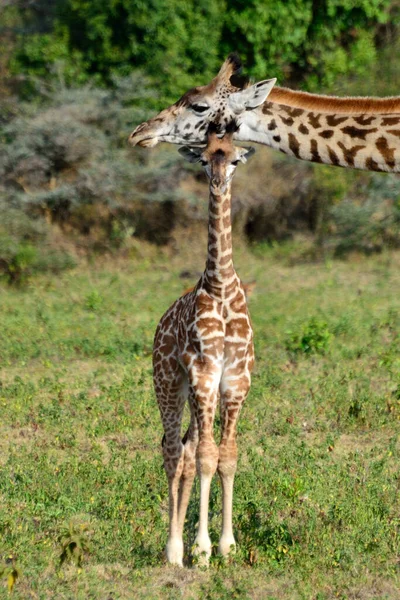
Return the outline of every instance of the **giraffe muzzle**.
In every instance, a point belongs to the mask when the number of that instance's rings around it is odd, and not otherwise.
[[[227,182],[223,180],[215,178],[212,178],[210,182],[210,188],[212,193],[216,195],[220,195],[226,192],[227,188]]]
[[[130,135],[128,140],[130,144],[134,146],[138,145],[142,147],[151,147],[155,146],[158,142],[158,137],[147,122],[144,122],[136,127],[134,131]]]

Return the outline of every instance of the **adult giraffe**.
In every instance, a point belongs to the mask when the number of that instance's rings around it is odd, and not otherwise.
[[[130,143],[151,147],[162,141],[180,144],[205,145],[207,126],[213,121],[221,124],[222,128],[235,117],[240,128],[234,136],[236,140],[256,142],[267,145],[300,159],[333,165],[368,170],[394,172],[400,172],[400,97],[386,98],[338,98],[292,91],[282,88],[273,89],[276,79],[265,80],[251,86],[240,87],[240,78],[237,73],[241,66],[238,57],[234,54],[228,57],[217,76],[207,85],[193,88],[172,106],[164,110],[155,117],[137,127],[130,136]]]
[[[234,147],[232,141],[234,124],[228,125],[226,135],[220,140],[214,131],[208,133],[208,143],[205,150],[185,147],[179,150],[191,162],[201,162],[210,180],[208,239],[208,254],[205,271],[194,289],[177,300],[165,313],[156,330],[153,353],[154,383],[164,430],[163,447],[164,464],[169,484],[169,533],[166,551],[168,562],[182,566],[183,554],[183,527],[196,467],[200,476],[200,516],[195,548],[201,562],[206,565],[212,550],[208,530],[208,508],[211,479],[217,469],[221,479],[223,495],[223,519],[219,550],[222,555],[227,555],[235,542],[232,527],[232,505],[233,483],[237,460],[236,425],[240,410],[250,388],[250,376],[254,360],[253,337],[243,286],[233,267],[231,223],[231,182],[237,163],[246,161],[255,149]],[[221,419],[221,439],[219,449],[214,441],[213,424],[219,398]],[[188,398],[191,416],[188,430],[182,441],[181,424],[184,406]]]

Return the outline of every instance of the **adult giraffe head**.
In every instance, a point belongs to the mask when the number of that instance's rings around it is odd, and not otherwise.
[[[207,141],[207,132],[210,122],[219,123],[221,133],[225,131],[225,126],[235,118],[240,125],[241,118],[245,113],[263,104],[275,84],[276,79],[265,80],[250,86],[238,75],[241,65],[239,57],[234,53],[229,55],[223,64],[218,74],[208,85],[196,87],[185,93],[177,102],[148,121],[139,125],[131,134],[129,140],[132,145],[139,145],[143,147],[152,147],[161,141],[178,144],[195,145],[204,145]]]

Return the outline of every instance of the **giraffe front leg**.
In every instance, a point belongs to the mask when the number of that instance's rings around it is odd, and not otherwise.
[[[179,486],[184,467],[184,449],[181,439],[181,423],[187,392],[187,388],[184,377],[179,373],[167,378],[163,372],[164,377],[159,377],[158,364],[155,364],[156,395],[160,410],[164,433],[162,448],[164,461],[164,466],[168,481],[169,493],[169,531],[166,552],[167,559],[170,564],[183,566],[183,544],[182,531],[179,520]]]
[[[183,553],[184,549],[183,542],[182,531],[179,520],[179,506],[178,502],[180,481],[184,465],[184,449],[180,439],[176,440],[165,438],[163,447],[164,465],[167,476],[169,489],[169,533],[166,548],[166,553],[167,561],[172,564],[183,566]]]
[[[219,376],[212,372],[201,376],[202,385],[198,385],[193,391],[194,403],[194,409],[196,414],[199,433],[199,441],[197,449],[197,469],[200,481],[200,507],[198,531],[195,541],[194,555],[198,557],[198,565],[207,567],[211,553],[212,546],[208,530],[208,512],[211,481],[217,469],[218,461],[218,449],[213,436],[213,424],[218,395],[217,393]]]
[[[207,566],[211,555],[212,545],[208,530],[208,513],[210,489],[212,479],[217,469],[218,459],[218,448],[211,436],[203,434],[200,438],[197,456],[197,468],[200,480],[200,504],[199,523],[197,535],[195,541],[195,548],[194,553],[198,558],[198,563],[202,566]]]
[[[218,547],[218,551],[221,555],[226,556],[236,548],[236,544],[233,532],[232,517],[233,491],[234,481],[237,465],[237,456],[236,427],[241,407],[248,393],[250,386],[250,375],[244,375],[240,377],[231,378],[229,384],[229,389],[222,388],[221,393],[221,440],[219,448],[218,473],[221,481],[222,489],[222,531]]]
[[[221,481],[222,491],[222,531],[218,546],[218,551],[221,555],[226,556],[232,551],[234,552],[236,547],[236,543],[233,532],[232,519],[233,489],[237,462],[237,446],[234,438],[226,438],[221,441],[219,450],[218,473]]]
[[[189,427],[182,441],[184,449],[184,464],[180,482],[178,504],[178,516],[180,529],[183,533],[185,519],[191,491],[196,473],[196,454],[198,443],[198,427],[196,417],[193,406],[193,400],[189,395],[189,402],[191,414],[191,418]]]

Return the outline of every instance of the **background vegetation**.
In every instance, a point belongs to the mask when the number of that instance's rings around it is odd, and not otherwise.
[[[0,591],[22,599],[119,598],[368,599],[399,598],[399,457],[398,426],[400,414],[399,297],[400,193],[398,176],[352,171],[297,161],[260,147],[247,168],[238,168],[234,188],[235,264],[244,281],[257,282],[250,306],[255,330],[257,361],[252,390],[239,425],[240,462],[233,513],[239,553],[225,566],[215,555],[209,572],[171,569],[162,565],[167,519],[167,489],[159,447],[161,428],[151,384],[151,348],[154,328],[165,308],[196,280],[204,265],[208,189],[201,169],[183,162],[175,148],[166,145],[150,150],[127,148],[126,140],[133,127],[179,97],[182,92],[213,77],[227,53],[237,49],[253,78],[278,76],[280,84],[342,95],[399,94],[399,3],[392,0],[225,0],[80,1],[2,0],[0,16]],[[211,506],[211,536],[217,541],[220,518],[220,490],[214,481]],[[197,521],[198,487],[189,508],[186,536],[189,553]]]
[[[270,2],[264,0],[217,2],[210,0],[180,2],[161,0],[140,3],[120,0],[108,3],[67,0],[7,0],[1,7],[0,44],[0,138],[2,145],[0,152],[0,276],[10,283],[21,283],[34,274],[48,269],[56,273],[75,264],[82,256],[100,252],[135,253],[142,240],[178,249],[188,227],[194,229],[206,219],[206,181],[199,169],[186,166],[174,148],[162,147],[149,152],[127,148],[126,139],[133,127],[194,84],[208,81],[217,71],[228,51],[239,50],[249,73],[255,77],[278,76],[280,83],[342,94],[396,94],[399,75],[397,34],[400,17],[399,3],[386,0],[345,0]],[[306,259],[345,254],[350,250],[379,251],[386,245],[399,245],[399,198],[395,176],[355,173],[291,160],[259,147],[257,159],[236,178],[234,209],[237,234],[251,241],[279,242],[301,232],[314,237],[314,249],[306,251]]]

